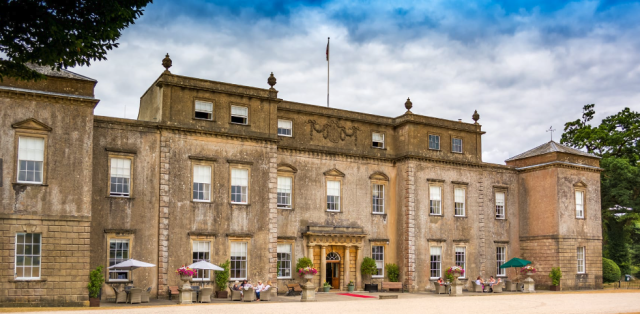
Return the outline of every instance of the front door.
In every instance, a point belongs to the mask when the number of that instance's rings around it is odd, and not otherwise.
[[[331,284],[333,289],[340,289],[339,268],[339,263],[332,262],[328,262],[327,264],[326,262],[326,279],[325,277],[326,282],[330,283]]]

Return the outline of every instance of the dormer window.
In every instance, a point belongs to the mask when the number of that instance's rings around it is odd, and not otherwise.
[[[248,123],[248,109],[247,107],[237,106],[231,106],[231,123],[247,125]]]
[[[376,132],[372,133],[372,146],[375,148],[384,148],[384,134],[380,133],[374,133]]]
[[[212,120],[213,114],[212,116],[213,110],[213,103],[211,102],[200,101],[196,100],[195,103],[195,118],[197,119]]]

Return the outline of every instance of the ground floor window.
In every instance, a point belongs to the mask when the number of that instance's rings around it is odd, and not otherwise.
[[[111,239],[109,245],[109,266],[112,266],[130,259],[130,252],[129,250],[130,244],[128,239]],[[129,271],[125,270],[109,269],[109,281],[129,281]]]
[[[465,270],[465,274],[460,277],[465,279],[466,275],[466,248],[464,247],[455,247],[455,260],[456,266],[458,266]]]
[[[501,266],[506,262],[506,247],[497,247],[496,250],[496,255],[497,263],[496,267],[497,267],[496,271],[496,275],[499,276],[506,276],[506,271],[505,269],[500,267]]]
[[[277,278],[291,278],[291,265],[292,255],[291,257],[292,245],[290,244],[277,244],[277,253],[278,271]]]
[[[193,241],[192,250],[193,259],[192,257],[193,264],[194,263],[202,261],[210,262],[210,241]],[[197,274],[193,278],[193,280],[202,281],[211,281],[211,270],[197,270]]]
[[[230,272],[231,280],[243,280],[247,278],[247,242],[232,242],[231,245]]]
[[[377,274],[374,274],[373,277],[380,277],[380,278],[384,277],[384,246],[372,246],[372,257],[375,261],[377,266]]]
[[[585,257],[585,247],[578,247],[577,250],[577,262],[578,266],[577,269],[577,273],[584,273],[586,272]]]
[[[441,277],[441,261],[442,247],[440,246],[433,246],[431,247],[430,248],[430,275],[431,279],[436,279]]]
[[[40,262],[41,254],[41,235],[36,233],[19,233],[16,235],[15,258],[15,277],[21,279],[36,279],[40,278],[40,272],[41,266]]]

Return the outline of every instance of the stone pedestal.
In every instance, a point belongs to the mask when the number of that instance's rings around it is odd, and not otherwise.
[[[534,280],[530,277],[529,277],[524,280],[524,287],[523,292],[528,293],[535,293],[535,284]],[[529,276],[532,274],[526,274]]]
[[[192,301],[193,291],[189,286],[188,290],[183,287],[178,289],[179,291],[179,299],[178,304],[191,304],[195,301],[193,299]]]
[[[316,300],[315,292],[316,286],[310,281],[313,277],[313,275],[304,275],[304,279],[308,280],[305,284],[301,284],[302,292],[301,302],[315,302]]]
[[[462,291],[463,285],[458,279],[459,275],[458,276],[454,275],[454,279],[452,283],[451,284],[451,290],[449,296],[460,296],[462,295]]]

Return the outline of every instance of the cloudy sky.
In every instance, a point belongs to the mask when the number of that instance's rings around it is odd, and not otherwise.
[[[238,84],[267,88],[266,79],[274,71],[280,98],[317,105],[326,105],[327,64],[325,57],[327,37],[331,37],[331,107],[395,117],[404,113],[404,101],[411,96],[414,113],[448,119],[470,122],[473,111],[478,109],[485,134],[483,138],[483,161],[498,163],[549,140],[549,125],[558,130],[553,138],[558,139],[565,122],[578,119],[585,104],[596,103],[597,120],[627,107],[640,111],[640,2],[620,0],[583,1],[475,0],[401,1],[361,1],[329,0],[287,1],[283,0],[207,1],[184,0],[178,1],[157,0],[146,8],[144,16],[123,32],[119,48],[109,53],[108,60],[72,70],[99,80],[95,94],[101,100],[95,114],[119,117],[136,118],[141,95],[162,72],[161,60],[168,51],[173,61],[172,73]]]

